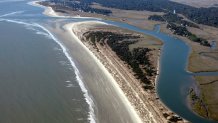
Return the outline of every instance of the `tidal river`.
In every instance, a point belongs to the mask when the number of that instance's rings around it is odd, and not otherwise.
[[[127,106],[118,93],[111,84],[106,84],[111,80],[101,70],[93,59],[78,44],[70,42],[70,38],[62,27],[69,22],[75,22],[91,20],[99,20],[92,18],[63,18],[49,17],[42,14],[43,10],[42,8],[32,6],[26,3],[32,2],[27,0],[1,0],[0,3],[0,90],[0,123],[84,123],[88,122],[129,123],[133,123],[136,121]],[[160,65],[160,75],[158,79],[158,84],[157,89],[160,97],[164,104],[179,115],[188,120],[195,123],[213,123],[194,114],[189,108],[187,104],[187,94],[190,86],[194,84],[192,77],[186,70],[187,60],[190,48],[182,41],[168,35],[154,31],[147,31],[122,23],[101,20],[110,24],[155,36],[165,42],[162,51]]]

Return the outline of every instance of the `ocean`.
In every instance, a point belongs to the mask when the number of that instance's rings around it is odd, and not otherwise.
[[[87,89],[79,83],[80,79],[79,75],[76,71],[77,67],[72,65],[73,63],[69,56],[67,56],[66,50],[62,45],[57,43],[51,35],[36,22],[46,20],[45,16],[41,14],[43,9],[27,5],[28,1],[8,1],[0,1],[0,110],[0,123],[75,123],[73,122],[80,123],[89,122],[90,107],[87,101],[87,95],[83,92]]]

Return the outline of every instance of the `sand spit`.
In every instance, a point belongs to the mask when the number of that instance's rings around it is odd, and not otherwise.
[[[90,49],[83,44],[80,40],[75,34],[75,33],[72,32],[72,28],[75,28],[75,23],[70,23],[72,24],[68,24],[63,27],[68,31],[71,32],[72,36],[84,47],[98,64],[101,68],[104,73],[109,77],[112,83],[119,94],[122,98],[122,99],[128,107],[128,109],[131,113],[132,111],[132,117],[136,118],[135,119],[135,122],[138,123],[142,123],[141,119],[140,118],[137,114],[133,107],[132,107],[130,103],[123,92],[120,88],[118,84],[113,77],[114,76],[110,73],[108,71],[102,63],[96,56],[91,50],[90,52]],[[95,24],[96,22],[102,24],[106,24],[106,23],[95,21],[91,21],[88,23],[92,23]]]
[[[73,23],[65,26],[67,27],[69,31],[72,31],[72,35],[74,35],[74,37],[78,39],[79,42],[86,47],[87,47],[87,51],[88,49],[92,55],[93,53],[93,58],[95,58],[99,63],[99,64],[104,72],[106,72],[108,76],[111,76],[111,79],[117,90],[118,88],[119,90],[119,91],[125,101],[129,106],[133,113],[138,119],[138,116],[136,115],[140,114],[145,111],[147,113],[143,113],[140,118],[140,120],[143,115],[142,121],[145,122],[157,123],[161,122],[161,120],[159,121],[154,117],[152,112],[150,112],[146,106],[140,99],[138,94],[129,83],[124,83],[123,84],[122,79],[125,79],[124,81],[128,81],[130,80],[126,80],[124,75],[123,77],[122,72],[115,68],[121,66],[117,66],[113,65],[113,59],[108,58],[108,57],[103,54],[96,52],[96,50],[91,46],[87,43],[82,43],[81,40],[82,37],[81,36],[82,32],[79,25],[84,24],[90,25],[93,26],[101,24],[104,25],[109,25],[107,24],[102,22],[96,21],[89,21],[87,22],[83,22]],[[143,110],[138,107],[135,106],[137,105],[141,105],[146,108],[143,109]],[[128,85],[132,92],[124,87],[124,86]],[[139,99],[139,100],[137,99],[138,97]],[[137,113],[137,114],[134,113],[138,112]]]
[[[117,83],[117,88],[120,88],[128,99],[131,104],[134,108],[137,113],[140,117],[143,122],[162,123],[168,122],[173,119],[174,117],[176,122],[186,122],[181,120],[181,118],[170,111],[161,103],[155,91],[156,90],[145,91],[140,84],[139,80],[135,78],[135,77],[128,67],[126,66],[124,62],[119,59],[115,53],[107,48],[99,46],[97,51],[92,45],[88,43],[83,41],[83,44],[80,44],[86,46],[104,66],[101,68],[105,67],[107,70],[112,76],[115,81],[112,81]],[[72,36],[73,34],[76,39],[78,36],[78,41],[82,40],[84,39],[83,34],[85,32],[89,30],[89,27],[93,27],[106,24],[101,22],[95,21],[89,21],[87,22],[80,22],[66,25],[65,27],[73,31]],[[159,58],[155,60],[157,60],[157,71],[159,74]],[[156,76],[154,82],[154,86],[155,84],[158,76]],[[86,29],[82,28],[83,27],[87,27]],[[81,27],[82,24],[83,26]]]

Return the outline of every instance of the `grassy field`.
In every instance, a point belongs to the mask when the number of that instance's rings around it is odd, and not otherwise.
[[[106,19],[120,21],[127,23],[131,25],[132,25],[145,29],[152,30],[154,26],[154,25],[159,24],[160,24],[160,22],[154,21],[147,20],[149,19],[147,18],[151,15],[155,15],[154,14],[158,15],[162,15],[165,13],[159,12],[142,11],[128,10],[123,10],[119,9],[111,8],[104,7],[98,4],[94,3],[92,6],[92,8],[94,8],[110,10],[112,11],[112,14],[110,16],[106,17],[103,17]]]
[[[141,40],[133,44],[129,45],[129,49],[132,50],[132,49],[140,47],[143,48],[158,49],[160,49],[163,43],[161,42],[163,41],[158,40],[158,39],[148,35],[144,35],[143,38],[145,40]]]
[[[200,98],[203,100],[207,107],[208,113],[208,117],[211,119],[218,120],[218,101],[217,103],[218,97],[218,92],[217,94],[218,86],[218,76],[197,76],[196,79],[198,81],[200,90],[201,90]]]

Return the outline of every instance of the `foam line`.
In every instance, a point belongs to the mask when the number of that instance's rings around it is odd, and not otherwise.
[[[81,89],[84,94],[85,99],[89,106],[89,118],[88,118],[90,122],[91,123],[96,123],[95,118],[94,110],[93,106],[94,108],[94,103],[91,97],[89,96],[88,91],[85,86],[79,71],[74,62],[72,58],[68,53],[67,50],[63,44],[61,43],[60,42],[53,34],[44,27],[38,24],[33,24],[41,28],[48,33],[57,44],[59,44],[59,45],[62,49],[63,52],[70,62],[72,66],[74,69],[74,71],[76,75],[77,82],[78,82]]]
[[[0,17],[5,17],[11,15],[23,13],[25,11],[16,11],[14,12],[9,13],[2,15],[0,15]]]
[[[27,26],[35,26],[33,24],[27,23],[21,21],[11,20],[5,19],[1,19],[1,21],[4,21],[14,23],[21,24]]]
[[[44,27],[36,23],[34,23],[32,24],[19,21],[13,20],[1,19],[8,22],[10,22],[20,24],[27,26],[31,26],[40,28],[49,34],[52,39],[61,47],[62,51],[70,62],[71,65],[74,69],[74,71],[76,75],[76,79],[82,91],[86,101],[89,107],[89,112],[88,119],[90,122],[91,123],[96,123],[96,119],[94,111],[94,103],[91,97],[89,96],[88,91],[85,86],[83,81],[82,80],[82,76],[81,76],[79,71],[74,62],[72,57],[71,57],[67,51],[67,50],[63,44],[48,30]]]
[[[26,0],[1,0],[0,3],[13,2],[17,2],[24,1]]]

